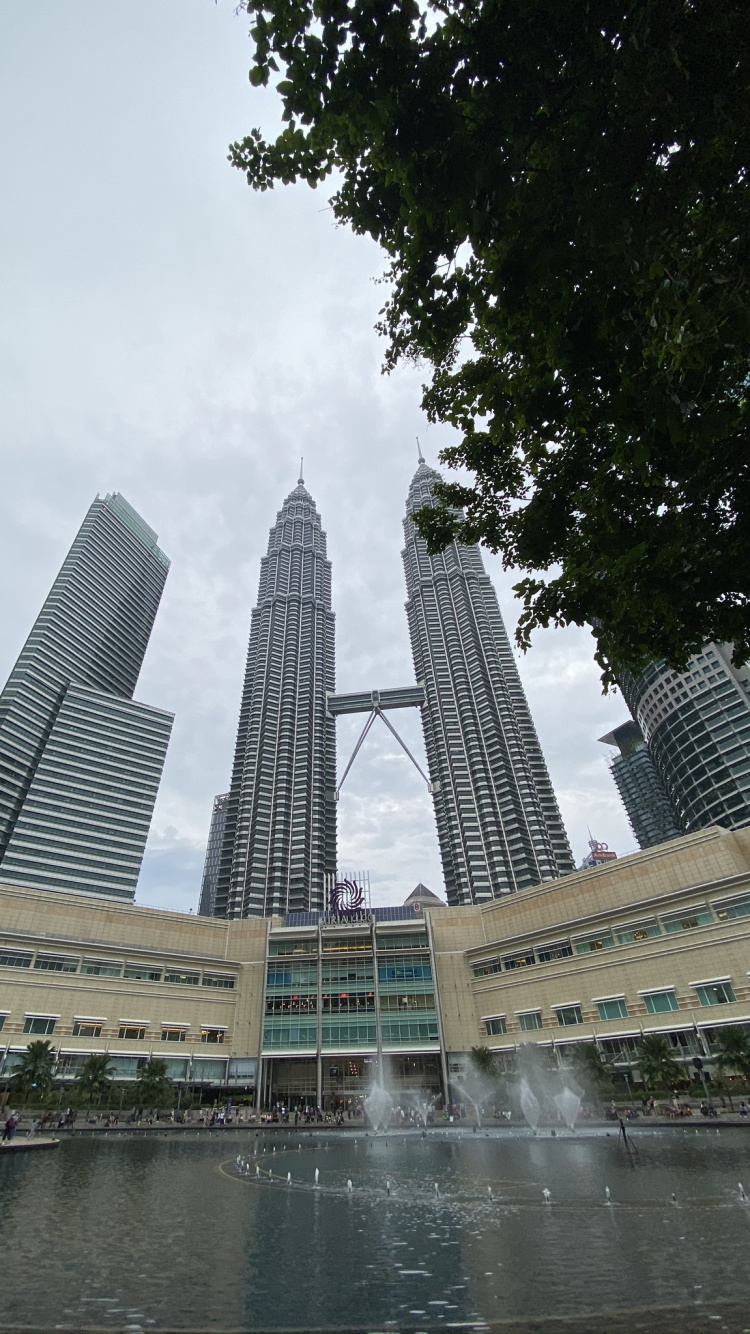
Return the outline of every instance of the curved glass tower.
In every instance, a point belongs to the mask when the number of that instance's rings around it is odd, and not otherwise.
[[[406,605],[416,677],[427,693],[422,712],[426,748],[448,901],[450,905],[478,903],[564,875],[576,869],[499,608],[496,592],[484,568],[479,548],[453,544],[441,554],[431,557],[410,516],[431,501],[432,486],[440,475],[423,462],[422,456],[408,493],[403,556],[408,596]]]
[[[684,674],[671,670],[664,661],[652,662],[639,677],[623,674],[619,680],[623,696],[644,737],[657,772],[681,830],[687,834],[714,824],[731,829],[750,824],[750,666],[735,667],[732,661],[732,645],[707,642],[702,651],[691,658]]]
[[[227,804],[223,844],[213,915],[221,917],[272,916],[324,907],[324,877],[336,870],[335,723],[326,712],[327,693],[334,690],[334,617],[331,607],[331,569],[319,514],[301,476],[297,486],[285,500],[270,534],[267,555],[262,559],[258,599],[253,611],[233,770]]]

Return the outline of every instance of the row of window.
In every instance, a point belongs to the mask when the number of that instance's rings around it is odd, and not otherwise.
[[[736,997],[731,983],[725,980],[695,985],[694,989],[701,1007],[707,1007],[736,1002]],[[662,988],[653,992],[638,993],[648,1013],[656,1015],[681,1009],[674,988]],[[630,1017],[624,995],[593,1002],[600,1021],[604,1021]],[[563,1006],[555,1006],[551,1008],[559,1027],[576,1026],[584,1022],[580,1003]],[[519,1012],[515,1014],[521,1031],[531,1031],[543,1028],[542,1013],[541,1009]],[[490,1017],[484,1021],[487,1034],[491,1036],[506,1034],[507,1030],[506,1015]]]
[[[376,934],[377,951],[414,950],[423,950],[428,948],[428,939],[425,932]],[[269,944],[269,956],[274,957],[294,955],[317,955],[317,937],[309,937],[283,940],[271,940]],[[322,950],[324,954],[372,951],[372,941],[369,935],[346,937],[322,937]]]
[[[351,992],[322,996],[322,1013],[350,1013],[375,1011],[375,992]],[[266,1015],[292,1013],[298,1014],[317,1013],[317,995],[286,995],[270,995],[266,999]],[[380,1012],[428,1010],[434,1009],[434,992],[385,995],[380,998]]]
[[[394,1045],[410,1043],[438,1042],[437,1018],[394,1020],[381,1023],[382,1042],[387,1045]],[[367,1046],[374,1047],[376,1042],[376,1025],[372,1022],[331,1022],[322,1024],[322,1047],[348,1047]],[[277,1050],[292,1047],[315,1048],[317,1040],[317,1029],[315,1024],[303,1024],[268,1022],[264,1025],[263,1042],[264,1048]]]
[[[188,1038],[190,1025],[182,1025],[174,1026],[167,1023],[162,1024],[160,1033],[150,1033],[150,1025],[121,1022],[118,1029],[118,1039],[131,1041],[158,1040],[169,1042],[185,1042]],[[57,1017],[26,1015],[22,1033],[40,1036],[47,1036],[54,1033],[58,1022]],[[100,1039],[104,1026],[104,1021],[75,1020],[71,1031],[74,1037]],[[226,1030],[222,1027],[201,1025],[199,1036],[191,1036],[190,1040],[208,1044],[221,1044],[225,1043]],[[0,1013],[0,1029],[3,1028],[7,1016]]]
[[[81,958],[73,955],[37,953],[35,958],[33,951],[16,950],[2,947],[0,951],[0,966],[43,971],[115,978],[224,989],[235,989],[235,977],[230,975],[189,970],[185,971],[161,965],[124,964],[120,961]]]
[[[734,918],[750,916],[750,895],[746,894],[734,899],[703,905],[678,913],[646,919],[617,928],[609,929],[569,939],[562,939],[545,945],[517,950],[511,953],[482,960],[472,964],[473,976],[477,978],[571,957],[575,954],[588,954],[621,945],[639,942],[666,933],[670,934]]]
[[[317,983],[317,967],[313,964],[269,964],[267,974],[267,989],[290,991],[296,988],[314,987]],[[432,971],[429,959],[419,957],[415,959],[405,958],[378,962],[378,980],[382,983],[407,983],[411,981],[432,981]],[[374,983],[374,973],[372,961],[363,959],[346,962],[333,962],[323,961],[321,981],[323,986],[334,984]]]

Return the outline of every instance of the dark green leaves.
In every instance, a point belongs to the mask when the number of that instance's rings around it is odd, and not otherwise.
[[[456,426],[462,439],[442,460],[473,473],[475,484],[443,487],[444,508],[420,514],[417,524],[434,550],[456,537],[483,542],[522,572],[520,643],[545,624],[594,623],[604,674],[664,656],[677,666],[706,638],[734,641],[740,658],[750,655],[750,441],[748,437],[750,146],[750,26],[741,0],[565,0],[451,0],[428,8],[406,0],[249,1],[255,47],[254,81],[265,83],[276,61],[287,129],[270,145],[257,132],[232,147],[231,158],[257,189],[304,178],[313,186],[337,168],[343,181],[331,202],[336,218],[377,239],[389,257],[391,293],[379,326],[389,339],[386,366],[405,356],[432,365],[423,403],[430,417]]]

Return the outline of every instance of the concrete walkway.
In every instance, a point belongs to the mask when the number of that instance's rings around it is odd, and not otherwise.
[[[60,1142],[59,1138],[48,1136],[20,1137],[16,1135],[11,1141],[0,1144],[0,1154],[23,1152],[55,1148],[59,1146]]]

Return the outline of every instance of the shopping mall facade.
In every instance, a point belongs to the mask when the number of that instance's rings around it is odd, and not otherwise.
[[[345,914],[297,913],[286,918],[222,920],[178,914],[64,893],[0,885],[0,1088],[30,1041],[46,1037],[56,1051],[56,1084],[70,1085],[87,1054],[107,1052],[116,1081],[133,1082],[149,1056],[163,1057],[174,1084],[204,1101],[252,1101],[258,1106],[306,1103],[326,1108],[363,1094],[381,1069],[395,1091],[420,1088],[438,1096],[460,1081],[473,1046],[489,1047],[500,1065],[509,1065],[521,1043],[535,1043],[553,1065],[564,1064],[571,1042],[595,1041],[616,1071],[637,1081],[637,1041],[644,1032],[662,1032],[687,1071],[696,1055],[710,1071],[715,1031],[726,1023],[750,1026],[750,831],[712,828],[640,853],[478,906],[451,908],[416,890],[403,905]]]

